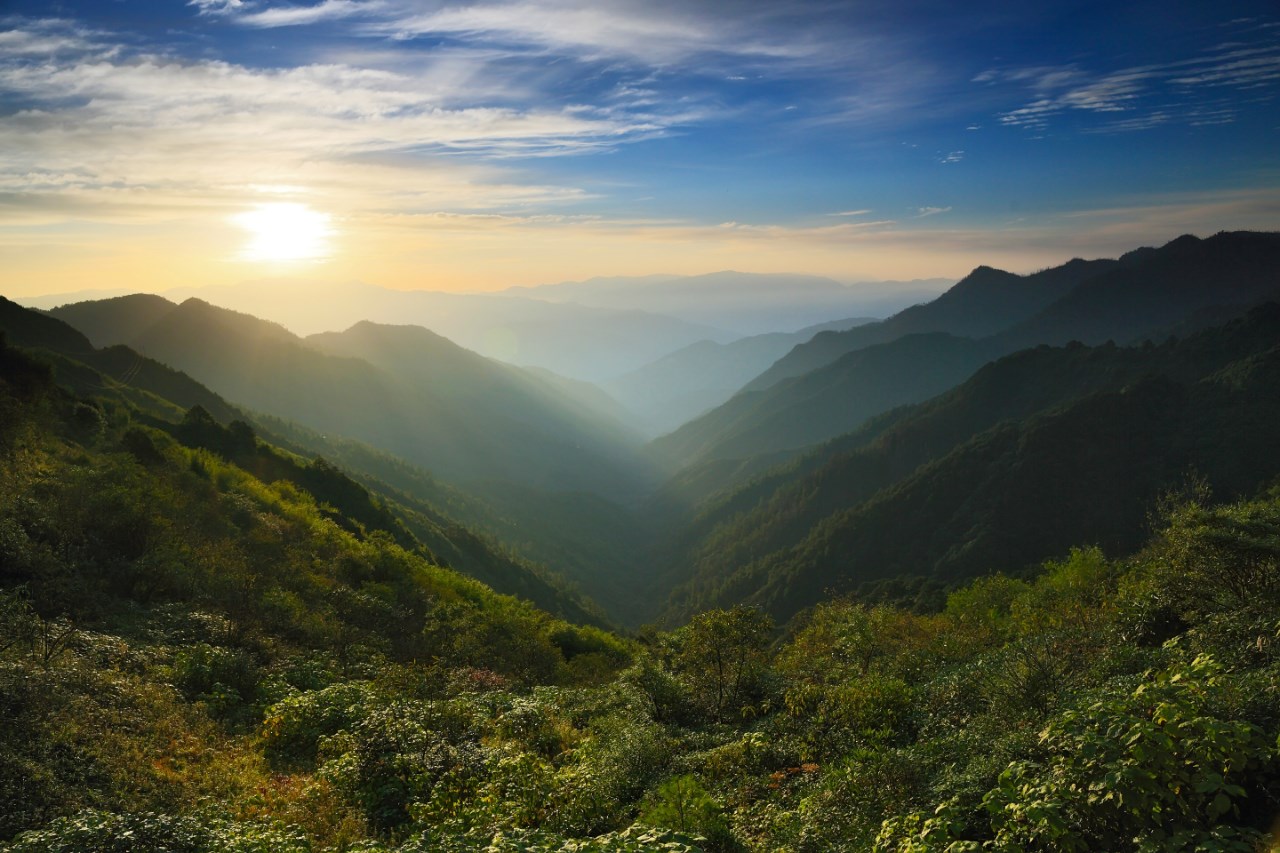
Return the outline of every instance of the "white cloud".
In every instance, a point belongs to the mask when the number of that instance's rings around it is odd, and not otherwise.
[[[960,162],[964,158],[965,152],[962,150],[956,150],[943,155],[939,155],[938,162],[942,164],[951,164]]]
[[[923,218],[951,211],[952,207],[950,205],[945,207],[926,207],[918,208],[915,218]]]
[[[1270,87],[1280,81],[1280,47],[1273,45],[1245,47],[1232,43],[1223,44],[1201,56],[1152,65],[1136,66],[1102,74],[1090,74],[1074,66],[987,70],[973,78],[972,82],[1017,84],[1029,89],[1034,97],[1023,106],[997,115],[1002,125],[1044,131],[1053,118],[1069,113],[1102,114],[1142,110],[1144,99],[1159,95],[1162,108],[1121,120],[1109,120],[1087,132],[1138,131],[1170,123],[1205,124],[1206,107],[1202,90],[1218,87],[1230,87],[1243,90]]]
[[[326,0],[314,5],[281,4],[243,9],[233,20],[254,27],[300,26],[353,17],[362,19],[350,30],[353,34],[404,39],[426,36],[443,37],[530,50],[545,50],[592,59],[627,58],[647,64],[664,65],[714,53],[775,59],[800,58],[813,54],[813,46],[802,39],[759,35],[772,32],[749,15],[726,16],[713,9],[700,11],[688,4],[618,0],[508,0],[496,2],[423,3],[410,0]],[[196,0],[202,3],[220,3],[224,0]]]
[[[249,26],[267,28],[308,25],[373,13],[384,8],[386,4],[381,0],[324,0],[318,4],[306,6],[276,6],[240,15],[236,21]],[[232,0],[238,8],[242,6],[241,0]]]
[[[459,100],[469,93],[499,91],[500,82],[486,78],[483,64],[442,71],[437,64],[405,72],[335,63],[263,70],[217,60],[188,60],[127,49],[102,35],[47,22],[0,34],[0,64],[0,94],[31,106],[8,115],[0,126],[0,192],[20,195],[31,214],[100,209],[119,216],[122,207],[153,216],[166,200],[176,209],[243,196],[247,185],[294,185],[348,199],[359,197],[397,209],[412,208],[424,194],[449,207],[467,208],[567,201],[588,197],[580,189],[539,185],[495,164],[506,157],[551,156],[599,151],[663,133],[672,123],[697,119],[692,109],[666,115],[617,99],[608,106],[540,106],[546,98],[531,97],[532,106],[484,106]],[[450,152],[470,154],[466,161],[438,156]]]
[[[244,0],[189,0],[187,5],[196,7],[200,15],[224,15],[229,14],[245,6]]]
[[[850,210],[826,214],[829,216],[838,217],[856,217],[866,215],[873,211],[870,209],[861,209],[857,210]]]

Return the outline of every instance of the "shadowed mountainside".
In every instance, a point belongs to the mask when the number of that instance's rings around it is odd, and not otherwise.
[[[654,457],[675,468],[706,461],[774,453],[829,439],[857,428],[863,421],[897,404],[923,400],[964,379],[987,360],[1041,343],[1136,341],[1167,334],[1170,328],[1217,311],[1217,316],[1236,314],[1269,298],[1280,298],[1280,234],[1225,232],[1209,238],[1182,237],[1158,249],[1136,250],[1115,261],[1074,261],[1025,277],[981,267],[935,301],[903,312],[883,322],[822,334],[792,350],[727,402],[649,445]],[[930,353],[939,339],[914,332],[926,329],[974,339],[953,346],[967,351]],[[893,386],[895,391],[879,400],[867,390]]]
[[[937,400],[891,412],[857,431],[706,505],[675,546],[676,578],[686,571],[690,578],[672,597],[676,614],[747,600],[784,617],[833,593],[873,590],[877,581],[929,580],[942,585],[994,570],[1014,571],[1084,541],[1122,552],[1143,540],[1146,516],[1161,493],[1196,474],[1224,498],[1246,494],[1280,473],[1280,460],[1270,426],[1280,414],[1280,306],[1267,305],[1224,327],[1162,346],[1037,348],[1002,358]]]

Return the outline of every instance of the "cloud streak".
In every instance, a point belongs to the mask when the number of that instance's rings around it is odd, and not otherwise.
[[[1094,131],[1109,132],[1146,130],[1169,122],[1204,124],[1206,88],[1271,89],[1280,79],[1280,45],[1244,46],[1229,44],[1195,58],[1127,68],[1107,73],[1089,73],[1075,66],[990,69],[975,76],[972,82],[988,85],[1011,84],[1030,90],[1035,97],[1023,106],[997,114],[1002,125],[1043,131],[1056,119],[1081,114],[1102,117],[1106,114],[1141,112],[1150,99],[1158,96],[1165,107],[1147,110],[1145,115],[1107,121]],[[1229,122],[1235,117],[1227,111],[1218,111],[1215,123]]]
[[[136,49],[67,23],[45,21],[0,33],[0,97],[25,105],[0,122],[0,191],[23,195],[31,210],[59,208],[49,196],[73,196],[86,211],[95,197],[111,212],[131,203],[154,210],[156,199],[167,198],[178,208],[189,198],[243,197],[245,184],[295,184],[329,196],[379,196],[382,205],[412,206],[417,196],[430,196],[461,208],[559,202],[585,197],[578,189],[521,184],[501,160],[598,152],[662,134],[694,115],[631,108],[628,104],[493,106],[457,104],[460,79],[435,64],[414,73],[331,63],[265,70],[219,60],[185,59]],[[463,75],[483,75],[484,67],[466,66]],[[493,80],[477,81],[481,91],[497,87]]]

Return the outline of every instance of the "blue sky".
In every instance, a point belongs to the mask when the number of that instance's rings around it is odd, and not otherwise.
[[[270,273],[363,280],[396,287],[487,288],[593,275],[704,272],[724,267],[822,273],[841,279],[960,275],[978,262],[1020,269],[1226,228],[1276,228],[1280,218],[1280,13],[1274,2],[1035,3],[526,0],[445,3],[402,0],[88,0],[53,2],[0,1],[0,241],[0,286],[15,292],[138,281],[163,267],[208,283],[263,274],[235,251],[245,210],[283,202],[327,218],[332,248],[298,269],[277,263]]]

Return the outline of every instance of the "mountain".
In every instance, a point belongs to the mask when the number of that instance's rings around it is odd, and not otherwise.
[[[0,326],[6,333],[10,344],[24,347],[45,349],[57,352],[86,354],[94,352],[94,346],[86,336],[63,321],[26,308],[0,296]]]
[[[1160,495],[1193,475],[1203,477],[1221,498],[1249,494],[1280,474],[1280,462],[1269,427],[1280,414],[1280,306],[1267,305],[1224,327],[1158,346],[1037,348],[1002,358],[937,400],[893,412],[801,459],[706,505],[673,548],[684,555],[687,579],[672,598],[677,614],[746,600],[784,617],[831,594],[873,590],[877,582],[928,579],[944,584],[993,571],[1016,571],[1086,541],[1117,552],[1136,547],[1146,534],[1146,517]]]
[[[728,400],[736,391],[796,345],[806,341],[822,331],[841,330],[874,321],[870,318],[851,318],[821,324],[790,333],[778,332],[750,336],[725,344],[704,340],[680,349],[636,370],[603,384],[604,389],[624,406],[637,415],[653,436],[669,432],[694,417]]]
[[[132,341],[171,312],[175,303],[158,295],[136,293],[109,298],[63,304],[48,313],[80,331],[98,348]]]
[[[514,419],[547,432],[571,432],[594,419],[593,427],[601,436],[615,432],[624,442],[637,440],[622,420],[603,420],[618,411],[598,389],[592,395],[589,384],[558,377],[546,371],[515,368],[478,355],[425,328],[408,325],[382,325],[363,320],[343,332],[320,333],[304,339],[309,347],[331,355],[361,359],[393,376],[405,392],[423,396],[434,406],[449,405],[462,406],[480,420]],[[559,406],[551,408],[546,401],[555,400]]]
[[[509,288],[503,294],[560,303],[570,303],[619,310],[637,310],[675,317],[687,322],[725,328],[746,335],[794,331],[841,317],[865,315],[880,317],[929,298],[953,283],[946,279],[864,282],[846,285],[828,278],[790,274],[764,274],[725,271],[693,276],[654,275],[639,277],[599,277],[576,282]]]
[[[655,456],[676,465],[795,449],[804,438],[814,444],[856,428],[862,420],[885,410],[865,389],[898,380],[908,386],[882,399],[893,404],[920,401],[946,388],[937,382],[964,379],[985,360],[1041,343],[1063,343],[1077,338],[1098,344],[1109,339],[1125,342],[1147,339],[1182,324],[1233,315],[1268,298],[1280,298],[1280,234],[1222,233],[1204,240],[1185,236],[1160,248],[1135,251],[1116,261],[1075,261],[1025,277],[981,267],[934,302],[905,311],[883,322],[818,335],[792,350],[723,405],[651,444]],[[902,330],[943,327],[951,334],[975,336],[976,342],[951,365],[928,365],[927,338]],[[883,346],[876,357],[860,358],[858,353],[870,353]],[[891,344],[876,343],[899,332]],[[801,396],[806,403],[792,410]]]
[[[11,344],[37,351],[56,367],[59,381],[79,394],[90,395],[108,390],[128,399],[134,405],[153,414],[172,414],[199,405],[224,421],[240,416],[239,412],[219,396],[181,372],[147,358],[125,346],[112,346],[96,350],[87,337],[63,321],[26,308],[0,296],[0,327]]]
[[[310,345],[281,326],[193,299],[177,305],[127,340],[142,353],[178,367],[227,396],[254,409],[369,442],[456,482],[522,482],[556,490],[586,488],[609,491],[628,488],[639,475],[619,426],[602,422],[579,403],[520,370],[488,360],[423,329],[360,324],[342,335],[324,337]],[[103,336],[118,322],[121,302],[114,300],[97,315],[92,304],[54,309],[52,315],[70,317]],[[153,302],[139,303],[151,318]],[[121,324],[130,331],[143,324]],[[344,354],[358,352],[374,360]]]
[[[894,341],[849,352],[836,361],[798,377],[784,379],[763,390],[744,390],[714,410],[649,443],[654,458],[674,468],[716,459],[734,459],[803,448],[857,428],[869,418],[900,405],[922,401],[957,385],[999,352],[991,344],[941,333],[907,335]]]
[[[1237,313],[1263,301],[1280,297],[1280,233],[1222,232],[1204,240],[1187,234],[1155,250],[1138,250],[1122,256],[1117,266],[1085,281],[1044,310],[1012,327],[997,337],[1011,349],[1041,343],[1062,343],[1074,339],[1092,344],[1110,340],[1122,343],[1153,337],[1204,312]]]
[[[824,333],[797,347],[746,386],[747,390],[762,390],[782,379],[803,374],[832,362],[847,352],[894,340],[905,335],[938,332],[967,337],[984,337],[1004,330],[1015,323],[1030,317],[1052,304],[1077,285],[1102,272],[1114,268],[1117,262],[1108,260],[1087,261],[1074,259],[1063,265],[1023,277],[982,265],[931,302],[910,307],[881,322],[856,327],[845,331]]]
[[[603,308],[572,303],[559,304],[507,294],[466,294],[424,290],[400,291],[359,284],[323,284],[289,281],[267,281],[215,287],[175,289],[166,293],[173,302],[195,297],[212,304],[282,323],[300,336],[348,328],[355,320],[422,326],[482,355],[514,364],[544,368],[568,377],[595,382],[616,377],[686,345],[705,339],[727,342],[740,336],[719,328],[640,310]]]
[[[94,350],[82,334],[61,321],[0,298],[0,334],[11,344],[35,352],[52,367],[55,382],[83,396],[120,403],[133,409],[133,418],[168,433],[187,445],[212,450],[268,484],[286,480],[314,495],[333,511],[332,518],[349,529],[382,530],[407,549],[417,551],[438,564],[458,570],[506,594],[517,595],[554,614],[582,624],[603,622],[597,608],[541,567],[513,556],[489,537],[460,522],[456,505],[477,503],[412,470],[414,488],[411,495],[366,472],[378,466],[366,464],[360,484],[318,455],[317,448],[328,454],[334,446],[320,436],[273,421],[258,433],[271,444],[255,442],[253,429],[244,422],[253,419],[184,374],[120,345]],[[472,509],[465,519],[480,522],[480,530],[498,528],[494,519]],[[287,447],[292,453],[281,453],[272,446]],[[355,464],[368,461],[356,455]],[[283,433],[298,440],[281,439]]]

